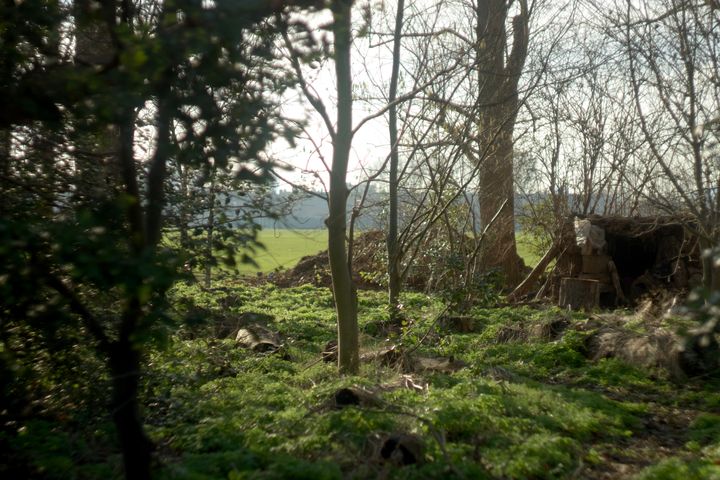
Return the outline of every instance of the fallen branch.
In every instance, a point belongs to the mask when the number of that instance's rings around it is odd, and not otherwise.
[[[534,268],[528,275],[507,298],[507,302],[514,302],[525,295],[534,283],[545,270],[550,262],[558,256],[559,246],[556,242],[552,245]]]

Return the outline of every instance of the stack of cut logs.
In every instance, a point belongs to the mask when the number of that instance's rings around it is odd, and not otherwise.
[[[616,303],[627,301],[621,287],[621,285],[616,266],[612,259],[606,252],[605,231],[601,228],[592,224],[587,220],[581,220],[575,219],[575,225],[577,244],[581,248],[582,258],[582,269],[577,278],[566,277],[561,280],[559,296],[559,305],[573,310],[582,309],[590,310],[599,307],[600,293],[615,293]]]

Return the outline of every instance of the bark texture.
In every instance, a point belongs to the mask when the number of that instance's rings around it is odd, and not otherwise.
[[[510,53],[506,53],[509,46],[506,29],[509,4],[508,0],[487,0],[476,3],[476,53],[478,64],[479,107],[478,133],[480,156],[480,184],[479,199],[481,222],[486,223],[500,212],[488,234],[481,258],[484,268],[501,268],[508,285],[516,285],[521,279],[521,262],[517,254],[514,223],[513,148],[513,138],[514,126],[519,106],[518,83],[527,55],[528,35],[528,9],[526,0],[519,1],[520,11],[513,19],[513,35]]]
[[[393,103],[397,96],[397,87],[399,74],[401,38],[404,12],[404,0],[398,0],[394,32],[392,69],[388,100],[391,104],[388,112],[389,116],[389,136],[391,148],[389,171],[389,212],[387,242],[388,264],[388,283],[390,322],[399,324],[399,297],[401,289],[401,272],[400,263],[402,254],[398,240],[398,172],[399,159],[398,146],[397,106]]]
[[[338,324],[338,366],[340,373],[356,374],[359,369],[359,339],[357,315],[357,297],[348,266],[346,243],[346,203],[348,192],[346,180],[352,136],[352,83],[350,53],[351,43],[351,0],[336,0],[332,4],[335,62],[338,98],[337,103],[337,125],[333,140],[333,153],[332,170],[330,175],[328,231],[328,252]]]

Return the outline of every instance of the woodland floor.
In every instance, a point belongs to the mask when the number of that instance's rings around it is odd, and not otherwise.
[[[359,376],[338,377],[334,363],[323,361],[322,353],[336,333],[330,290],[308,285],[290,288],[229,282],[210,289],[180,285],[172,293],[175,317],[202,322],[175,330],[165,343],[151,349],[142,397],[147,430],[158,447],[156,477],[192,479],[239,478],[455,478],[720,479],[720,381],[716,378],[674,379],[656,351],[657,365],[636,365],[605,354],[599,358],[591,340],[607,324],[636,338],[688,327],[687,321],[654,312],[571,313],[548,306],[476,308],[459,317],[442,316],[442,301],[416,292],[403,295],[405,324],[399,332],[387,327],[384,292],[361,291],[359,306],[364,360]],[[112,426],[103,412],[78,401],[77,408],[60,414],[49,405],[44,415],[20,427],[17,437],[9,439],[14,458],[28,461],[31,476],[49,478],[113,478],[121,475]],[[238,345],[233,338],[239,329],[259,328],[268,335],[267,345],[254,351]]]

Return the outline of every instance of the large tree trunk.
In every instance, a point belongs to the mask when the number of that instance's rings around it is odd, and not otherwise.
[[[502,131],[492,142],[487,156],[482,162],[480,170],[480,183],[479,200],[481,221],[485,224],[495,217],[493,225],[488,231],[481,253],[481,263],[485,269],[499,268],[503,273],[506,283],[510,286],[517,285],[521,279],[521,261],[517,253],[515,234],[514,207],[513,160],[512,127],[508,129],[501,127]]]
[[[489,0],[477,3],[476,47],[475,51],[478,63],[478,83],[479,117],[478,122],[480,145],[480,189],[479,196],[481,223],[485,224],[498,215],[485,241],[481,261],[485,268],[501,268],[507,285],[516,285],[521,279],[520,263],[515,242],[513,167],[513,131],[518,108],[518,83],[527,54],[528,32],[528,10],[526,0],[520,0],[520,13],[513,20],[513,32],[512,49],[507,56],[508,42],[506,28],[508,9],[507,0]]]
[[[359,336],[357,316],[357,297],[348,266],[346,244],[346,205],[348,193],[346,179],[352,136],[352,84],[350,54],[351,42],[351,14],[352,0],[337,0],[332,3],[336,79],[338,95],[337,106],[337,126],[334,138],[332,169],[330,176],[328,231],[328,251],[337,316],[338,328],[338,367],[340,372],[353,374],[359,372]]]

